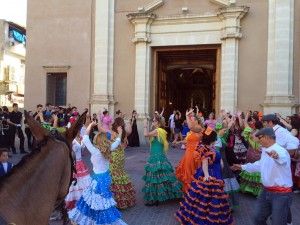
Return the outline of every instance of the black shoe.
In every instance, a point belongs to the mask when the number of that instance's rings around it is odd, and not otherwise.
[[[149,202],[145,203],[145,206],[155,206],[153,205],[158,206],[159,205],[159,201],[152,201],[154,202]]]
[[[21,150],[20,153],[22,154],[26,154],[29,153],[23,150]]]

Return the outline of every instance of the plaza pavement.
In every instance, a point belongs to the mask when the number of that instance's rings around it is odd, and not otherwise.
[[[132,180],[137,192],[136,196],[137,198],[137,203],[135,207],[128,209],[122,211],[124,221],[128,223],[128,225],[176,225],[180,224],[174,219],[174,212],[178,209],[179,203],[177,200],[166,202],[157,206],[148,207],[144,205],[142,192],[143,182],[142,177],[144,174],[144,166],[149,155],[149,147],[141,147],[137,148],[126,148],[126,169]],[[240,204],[239,208],[235,210],[233,215],[236,225],[253,225],[252,221],[255,205],[255,197],[244,194],[239,194],[240,200]],[[294,194],[292,209],[293,217],[293,224],[295,225],[300,224],[300,216],[299,212],[300,206],[300,194]],[[173,166],[177,165],[184,151],[177,149],[171,149],[168,153],[168,157]],[[16,164],[20,159],[22,155],[18,154],[9,159]],[[58,225],[63,224],[59,221],[52,221],[49,225]],[[89,164],[88,157],[87,155],[85,158]]]

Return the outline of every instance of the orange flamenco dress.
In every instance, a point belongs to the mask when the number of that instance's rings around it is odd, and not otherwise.
[[[202,133],[196,133],[191,131],[187,134],[186,141],[186,150],[184,155],[176,168],[176,175],[177,179],[181,181],[183,185],[183,191],[185,192],[187,191],[195,173],[198,167],[200,166],[201,162],[197,156],[200,154],[196,151],[196,149],[202,137]]]

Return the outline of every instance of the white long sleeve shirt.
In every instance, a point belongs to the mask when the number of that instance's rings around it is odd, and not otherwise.
[[[276,143],[277,143],[284,148],[288,150],[293,150],[298,148],[299,146],[299,139],[293,136],[288,130],[284,128],[279,125],[275,125],[273,128],[273,129],[275,133],[276,139]]]
[[[78,161],[82,159],[82,150],[84,146],[82,142],[78,142],[75,138],[72,143],[72,149],[75,154],[76,161]]]
[[[290,156],[286,149],[285,149],[276,143],[271,146],[267,148],[262,148],[262,152],[260,160],[253,163],[249,163],[242,165],[242,169],[248,172],[261,172],[261,178],[263,186],[268,187],[293,187],[292,178],[290,164]],[[272,150],[276,151],[279,157],[276,159],[271,158],[267,153],[272,151]]]
[[[82,141],[83,143],[91,154],[91,161],[93,166],[93,170],[95,174],[103,173],[107,171],[109,168],[109,160],[106,159],[100,151],[100,150],[93,145],[90,140],[88,135],[84,135]],[[111,144],[111,151],[115,150],[120,144],[122,139],[118,138]]]

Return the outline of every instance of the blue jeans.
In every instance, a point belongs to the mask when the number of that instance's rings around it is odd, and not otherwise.
[[[290,209],[292,201],[292,193],[276,193],[263,190],[261,194],[259,196],[257,200],[257,204],[255,212],[254,223],[256,225],[264,225],[268,224],[266,222],[269,217],[272,216],[272,225],[287,225],[288,220],[288,216]]]

